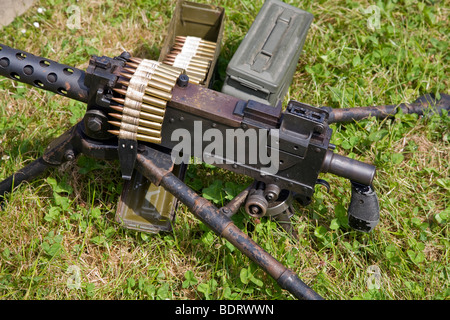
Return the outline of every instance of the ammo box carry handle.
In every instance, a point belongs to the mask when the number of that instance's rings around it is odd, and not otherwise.
[[[257,72],[262,72],[264,68],[268,63],[271,58],[277,49],[283,37],[289,26],[291,19],[291,14],[288,10],[284,10],[278,17],[276,22],[269,36],[263,46],[261,50],[256,56],[253,64],[251,67],[251,69]]]

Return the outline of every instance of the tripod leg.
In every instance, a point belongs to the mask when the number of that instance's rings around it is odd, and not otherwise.
[[[1,201],[5,193],[12,192],[14,188],[24,181],[31,181],[46,171],[50,167],[55,167],[60,165],[65,161],[73,159],[76,155],[73,144],[77,141],[81,139],[80,136],[79,130],[76,129],[80,127],[80,123],[74,126],[50,143],[45,152],[44,155],[18,171],[0,183],[0,201]]]
[[[117,159],[117,140],[105,141],[101,144],[93,138],[89,139],[84,133],[84,124],[82,120],[79,123],[68,130],[50,143],[42,157],[41,157],[12,175],[0,183],[0,202],[6,192],[10,192],[23,181],[30,181],[44,172],[47,168],[59,166],[65,162],[75,159],[78,154],[83,153],[92,158],[108,160],[113,159]]]
[[[30,181],[34,179],[46,171],[46,169],[50,167],[50,165],[44,161],[42,157],[41,157],[29,164],[1,182],[0,183],[0,201],[5,193],[12,192],[14,188],[24,181]]]
[[[262,268],[267,273],[276,280],[279,285],[290,292],[298,299],[313,300],[322,300],[323,298],[310,288],[301,280],[297,276],[294,272],[288,269],[244,233],[234,224],[230,218],[223,213],[209,201],[199,196],[172,173],[168,165],[171,161],[170,155],[165,155],[149,148],[142,153],[137,154],[136,168],[144,176],[152,182],[163,187],[169,192],[173,194],[177,199],[190,209],[192,213],[218,235],[226,239],[239,250]]]

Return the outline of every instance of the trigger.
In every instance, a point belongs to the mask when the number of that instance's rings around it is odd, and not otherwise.
[[[331,188],[329,183],[325,180],[321,179],[317,179],[316,184],[318,184],[322,185],[326,187],[328,193],[329,193]]]

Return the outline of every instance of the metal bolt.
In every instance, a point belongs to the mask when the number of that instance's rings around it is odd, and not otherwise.
[[[75,155],[73,151],[74,150],[68,150],[64,153],[66,154],[64,155],[66,160],[69,161],[71,161],[75,159]]]
[[[179,76],[176,83],[177,83],[177,85],[183,88],[188,86],[189,82],[189,77],[187,75],[183,74]]]
[[[102,120],[97,117],[90,117],[87,122],[87,125],[88,129],[94,132],[97,132],[101,130],[102,126]]]

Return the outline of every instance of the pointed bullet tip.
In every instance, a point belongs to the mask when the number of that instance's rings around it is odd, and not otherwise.
[[[125,95],[127,91],[123,89],[115,88],[113,88],[113,90],[121,94]]]
[[[122,115],[114,113],[109,113],[108,115],[114,118],[118,119],[122,119]]]
[[[123,104],[125,100],[121,98],[117,98],[113,97],[112,100],[116,102],[121,103]]]
[[[123,107],[111,105],[109,106],[114,110],[121,112],[123,112]]]
[[[116,121],[109,121],[107,122],[114,126],[119,127],[121,126],[121,123]]]

